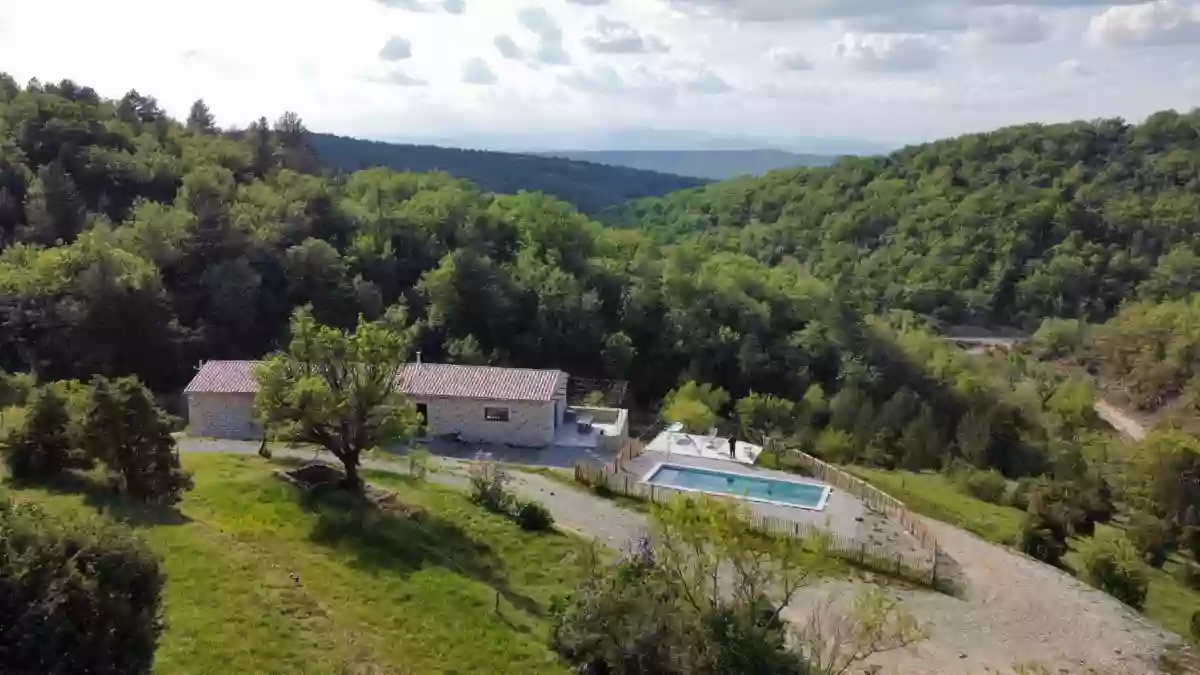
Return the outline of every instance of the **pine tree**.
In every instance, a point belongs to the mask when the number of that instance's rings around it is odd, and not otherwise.
[[[186,123],[187,129],[193,133],[210,134],[216,133],[215,119],[203,99],[199,99],[192,104]]]
[[[27,480],[48,478],[57,475],[69,468],[86,464],[78,457],[73,457],[68,431],[69,417],[65,400],[51,387],[43,387],[36,392],[26,408],[26,415],[22,425],[11,433],[8,439],[8,453],[6,457],[10,473],[15,478]]]
[[[119,490],[145,502],[172,504],[178,502],[184,491],[192,488],[191,476],[181,468],[179,456],[167,416],[157,405],[149,391],[135,378],[116,379],[96,378],[93,382],[88,415],[84,427],[85,446],[90,455],[102,461],[110,470],[110,480]]]

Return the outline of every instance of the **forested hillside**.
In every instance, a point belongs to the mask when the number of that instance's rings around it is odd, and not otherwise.
[[[1046,320],[1034,335],[1031,346],[1035,354],[1044,359],[1064,360],[1085,367],[1118,401],[1148,413],[1165,413],[1168,420],[1193,429],[1200,429],[1200,292],[1180,299],[1157,302],[1146,300],[1127,304],[1113,318],[1102,324],[1091,325],[1075,320]]]
[[[606,229],[561,202],[539,194],[493,195],[444,174],[405,174],[377,168],[338,178],[317,177],[307,131],[297,116],[287,113],[272,125],[263,119],[235,138],[216,130],[200,101],[184,125],[166,118],[152,98],[132,92],[115,102],[70,82],[21,88],[5,78],[0,92],[0,370],[31,372],[44,381],[133,373],[161,393],[179,390],[201,359],[260,357],[281,344],[292,309],[310,303],[320,322],[347,328],[360,316],[385,319],[414,332],[427,360],[562,368],[576,375],[628,379],[637,406],[653,407],[667,391],[689,379],[713,384],[739,400],[753,393],[802,403],[808,440],[821,440],[828,456],[919,468],[941,466],[954,457],[1017,474],[1041,471],[1058,451],[1051,441],[1079,425],[1088,426],[1087,402],[1051,379],[1031,384],[1018,372],[990,372],[928,333],[912,318],[871,319],[856,313],[837,292],[793,262],[766,266],[745,254],[686,246],[664,248],[636,231]]]
[[[376,167],[383,167],[406,172],[442,171],[472,182],[487,191],[514,194],[523,190],[543,192],[571,204],[584,213],[595,213],[634,199],[661,195],[703,184],[701,179],[605,164],[535,155],[389,143],[362,140],[315,132],[309,136],[309,141],[322,166],[336,171],[349,172]]]
[[[1062,316],[1101,321],[1113,315],[1123,300],[1178,298],[1200,288],[1200,113],[1160,112],[1137,126],[1114,120],[1054,125],[1029,125],[909,147],[885,157],[845,158],[830,168],[776,172],[761,178],[727,182],[616,208],[603,217],[613,224],[644,227],[660,241],[698,240],[707,247],[744,253],[770,265],[792,258],[873,309],[905,308],[948,321],[1036,327],[1043,316]]]
[[[541,154],[581,161],[717,180],[729,179],[739,176],[759,176],[772,170],[802,167],[826,166],[836,161],[834,156],[795,153],[779,150],[764,149],[760,150],[643,150],[577,151],[554,151]]]

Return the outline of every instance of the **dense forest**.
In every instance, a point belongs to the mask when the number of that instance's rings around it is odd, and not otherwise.
[[[708,248],[743,253],[770,265],[794,259],[873,310],[908,309],[946,321],[1036,328],[1043,317],[1055,316],[1104,321],[1128,298],[1159,300],[1184,297],[1200,287],[1200,113],[1160,112],[1136,126],[1118,120],[1015,127],[909,147],[885,157],[843,158],[834,167],[776,172],[761,178],[723,182],[657,199],[641,200],[602,214],[607,223],[640,227],[662,242],[696,241]]]
[[[540,154],[581,161],[717,180],[724,180],[740,176],[759,176],[773,170],[805,167],[828,166],[836,160],[834,156],[797,153],[779,150],[764,149],[760,150],[618,150],[596,151],[554,151]]]
[[[1030,349],[1039,359],[1067,363],[1083,367],[1122,402],[1147,413],[1157,413],[1171,423],[1193,429],[1200,429],[1200,293],[1193,293],[1190,297],[1160,302],[1146,300],[1128,303],[1112,318],[1101,324],[1092,325],[1073,319],[1047,319],[1033,336]]]
[[[308,139],[322,166],[335,171],[348,172],[377,167],[384,167],[403,172],[444,172],[470,181],[484,190],[499,193],[515,194],[523,190],[542,192],[574,205],[581,212],[593,214],[634,199],[661,195],[703,184],[701,179],[652,170],[625,167],[619,164],[534,155],[376,142],[313,132]]]
[[[1052,379],[1035,386],[1006,371],[989,372],[924,330],[923,319],[899,313],[875,319],[855,312],[839,291],[786,258],[771,266],[742,252],[712,250],[694,243],[666,247],[637,231],[604,228],[562,202],[541,194],[495,195],[443,174],[405,174],[379,168],[333,177],[319,177],[307,130],[293,113],[231,135],[216,129],[202,101],[183,124],[166,117],[153,98],[133,92],[114,102],[73,83],[19,85],[5,78],[0,92],[0,370],[32,373],[42,381],[134,374],[158,392],[178,391],[201,359],[260,357],[280,345],[293,309],[310,304],[318,321],[338,327],[352,327],[359,316],[389,320],[411,331],[428,360],[562,368],[576,375],[631,380],[632,405],[650,407],[682,381],[708,382],[740,400],[752,394],[801,403],[815,433],[824,429],[827,454],[913,468],[942,466],[954,455],[1016,475],[1043,470],[1063,429],[1092,423]],[[1060,401],[1060,411],[1046,414],[1044,401]]]

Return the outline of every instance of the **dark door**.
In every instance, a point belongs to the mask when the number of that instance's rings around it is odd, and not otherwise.
[[[427,404],[421,403],[417,403],[416,409],[419,419],[418,437],[423,438],[426,436],[427,430],[427,419],[428,413]]]

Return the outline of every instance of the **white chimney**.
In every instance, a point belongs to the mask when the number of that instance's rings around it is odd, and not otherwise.
[[[418,350],[417,352],[416,350],[416,361],[417,365],[421,365],[422,362],[421,357],[422,352]]]

